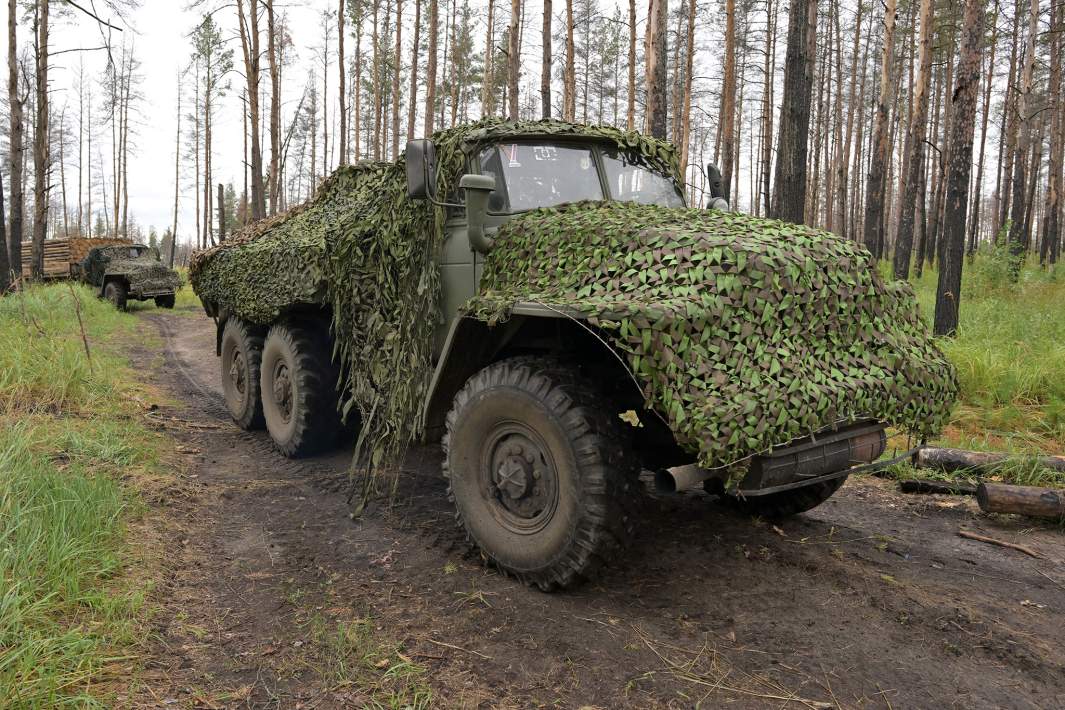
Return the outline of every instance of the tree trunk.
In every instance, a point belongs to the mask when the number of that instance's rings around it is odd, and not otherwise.
[[[521,14],[521,0],[511,0],[511,12],[508,42],[508,114],[510,121],[517,121],[519,117],[519,99],[518,90],[520,71],[520,49],[518,33],[519,29],[519,21]]]
[[[396,0],[396,16],[395,49],[392,88],[392,160],[397,159],[399,155],[400,113],[400,108],[402,51],[402,0]]]
[[[651,136],[663,140],[667,139],[667,40],[666,36],[668,20],[667,0],[650,0],[647,39],[645,44],[647,111],[647,131]]]
[[[260,37],[258,21],[258,7],[260,0],[248,0],[249,12],[245,18],[244,0],[237,0],[238,15],[241,41],[244,60],[251,133],[251,204],[253,220],[260,220],[266,216],[266,206],[263,181],[262,143],[260,133],[260,84],[261,66]]]
[[[8,70],[9,130],[9,176],[11,200],[8,235],[8,253],[10,261],[10,268],[17,274],[21,274],[21,245],[23,238],[24,204],[23,181],[24,149],[24,100],[19,92],[19,68],[17,56],[17,23],[18,7],[17,0],[8,0]]]
[[[1025,195],[1027,184],[1027,167],[1026,163],[1031,143],[1031,124],[1034,116],[1029,115],[1030,110],[1029,101],[1032,93],[1039,8],[1038,0],[1030,0],[1029,25],[1019,92],[1016,98],[1016,110],[1018,130],[1013,159],[1013,171],[1009,239],[1011,257],[1011,272],[1014,279],[1018,279],[1030,233],[1026,218],[1027,206]]]
[[[563,79],[563,120],[571,122],[575,121],[576,105],[576,75],[575,60],[573,0],[566,0],[566,44],[565,63]]]
[[[268,62],[271,86],[270,109],[270,135],[271,151],[269,181],[270,214],[277,214],[280,189],[281,119],[281,90],[279,54],[280,48],[277,36],[277,28],[274,7],[274,0],[265,0],[266,5],[268,29]]]
[[[541,118],[550,119],[552,114],[551,95],[552,45],[552,0],[544,0],[542,40],[543,46],[541,84]]]
[[[9,253],[5,223],[6,215],[4,209],[3,182],[2,172],[0,170],[0,297],[6,294],[11,285],[13,272],[12,265],[9,259]]]
[[[884,245],[885,175],[889,154],[889,104],[893,91],[894,43],[897,0],[887,0],[885,4],[884,27],[880,73],[880,89],[876,112],[875,135],[866,190],[866,206],[863,230],[863,242],[876,260],[882,257]]]
[[[417,109],[418,77],[418,64],[420,48],[421,0],[415,0],[415,13],[413,47],[411,63],[410,93],[408,101],[408,114],[407,137],[408,141],[415,139],[415,125]]]
[[[766,18],[767,34],[763,70],[762,136],[760,188],[762,208],[765,215],[769,215],[771,210],[771,192],[772,159],[774,92],[776,33],[779,13],[778,6],[774,4],[774,0],[767,0],[766,9]]]
[[[772,218],[802,224],[805,216],[807,157],[813,65],[816,37],[817,0],[792,0],[789,9],[789,24],[784,83],[772,204],[770,214]]]
[[[1061,238],[1061,216],[1062,210],[1063,170],[1065,166],[1065,100],[1061,97],[1065,87],[1063,83],[1062,56],[1065,49],[1061,34],[1065,31],[1065,6],[1060,2],[1055,2],[1052,9],[1050,50],[1051,54],[1051,64],[1048,93],[1051,101],[1050,122],[1050,137],[1048,179],[1045,206],[1045,225],[1043,242],[1047,263],[1052,264],[1058,260]]]
[[[171,247],[168,259],[169,266],[173,269],[176,249],[177,231],[179,208],[180,186],[181,128],[181,113],[182,95],[181,72],[178,73],[177,122],[175,156],[175,182],[173,219],[171,233]]]
[[[35,214],[32,245],[32,274],[34,279],[43,279],[44,244],[47,228],[49,192],[50,150],[48,77],[49,63],[48,43],[49,39],[49,0],[38,0],[36,20],[36,116],[34,142],[34,186]]]
[[[984,513],[1008,513],[1055,519],[1065,518],[1065,492],[1058,489],[1011,485],[986,482],[981,482],[976,491],[977,502]]]
[[[990,57],[988,63],[987,79],[985,85],[981,134],[977,173],[973,194],[972,215],[970,220],[967,253],[971,256],[976,250],[978,243],[978,232],[981,220],[983,196],[983,181],[985,161],[985,154],[991,103],[991,95],[994,82],[994,72],[998,35],[998,11],[997,6],[991,20],[992,32],[989,43],[990,47]]]
[[[933,31],[932,0],[920,0],[920,58],[918,79],[911,104],[912,108],[908,139],[909,148],[908,167],[902,190],[902,199],[893,265],[895,279],[908,279],[912,251],[917,191],[923,188],[921,177],[923,170],[924,143],[927,133],[927,114],[932,65],[932,43]]]
[[[435,98],[437,67],[437,36],[439,31],[438,0],[429,0],[429,21],[428,54],[426,76],[426,104],[424,134],[427,139],[433,132],[435,109]]]
[[[720,108],[722,132],[721,171],[724,200],[731,200],[731,186],[736,148],[735,144],[736,84],[736,73],[735,0],[725,0],[724,7],[726,20],[722,95]]]
[[[686,57],[683,104],[682,109],[681,134],[678,146],[680,153],[680,171],[682,181],[687,182],[687,175],[688,159],[690,148],[691,123],[690,116],[691,112],[693,73],[696,4],[695,0],[689,0],[688,7],[686,42]]]
[[[338,17],[338,90],[340,99],[339,104],[339,133],[340,137],[339,158],[339,164],[343,166],[348,164],[348,142],[346,76],[345,41],[345,10],[346,0],[339,0]],[[397,33],[397,66],[400,54]]]
[[[629,0],[629,33],[627,74],[628,72],[626,125],[628,131],[635,131],[636,67],[636,7],[635,0]],[[572,0],[567,0],[567,6],[569,9]],[[568,18],[568,27],[572,24]]]
[[[958,325],[960,294],[965,242],[965,225],[972,159],[976,98],[980,82],[981,53],[984,25],[984,7],[981,0],[966,0],[962,32],[961,49],[952,101],[953,105],[950,137],[948,150],[949,158],[945,203],[943,245],[936,299],[934,329],[935,335],[954,335]]]

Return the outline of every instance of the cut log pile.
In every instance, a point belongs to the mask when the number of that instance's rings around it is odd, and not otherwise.
[[[52,239],[44,241],[44,262],[43,275],[45,279],[66,278],[72,276],[72,266],[81,262],[87,257],[90,250],[95,247],[131,243],[130,240],[109,238],[70,238],[66,239]],[[26,240],[22,245],[22,277],[27,278],[31,277],[32,261],[32,242]]]

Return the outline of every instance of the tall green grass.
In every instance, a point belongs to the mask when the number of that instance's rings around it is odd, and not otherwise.
[[[1023,268],[1018,283],[1010,280],[1008,256],[1003,249],[986,249],[965,264],[958,336],[942,339],[941,346],[959,371],[960,401],[945,437],[948,443],[981,449],[1009,450],[1022,454],[1043,453],[1065,453],[1065,266],[1045,270],[1031,265]],[[914,285],[921,308],[929,323],[933,316],[937,272],[928,270]]]
[[[137,635],[146,586],[122,579],[131,558],[124,542],[125,525],[138,506],[136,494],[119,481],[157,467],[159,440],[135,420],[125,381],[131,376],[114,340],[134,327],[135,319],[94,298],[88,288],[56,284],[0,298],[0,707],[45,708],[104,704],[101,686],[125,660]],[[79,301],[92,359],[86,354],[74,300]]]

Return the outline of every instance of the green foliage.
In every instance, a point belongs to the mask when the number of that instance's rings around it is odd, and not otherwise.
[[[135,582],[122,578],[130,562],[123,540],[126,522],[137,505],[134,496],[119,482],[158,467],[158,440],[133,419],[128,387],[121,383],[128,375],[124,360],[102,344],[133,327],[133,318],[96,299],[88,288],[75,285],[87,334],[94,344],[90,368],[69,284],[33,287],[0,299],[0,706],[31,708],[103,706],[99,684],[108,679],[109,668],[139,640],[148,579]]]
[[[679,443],[697,455],[702,466],[723,466],[824,428],[874,418],[926,437],[946,424],[956,392],[954,371],[928,335],[907,283],[883,283],[866,251],[851,241],[807,227],[717,211],[680,210],[626,203],[579,203],[525,214],[502,227],[482,281],[482,294],[470,304],[475,314],[491,320],[503,316],[514,302],[532,301],[579,313],[605,328],[628,357],[631,370],[642,384],[647,405],[665,416]]]
[[[1065,281],[1061,277],[1061,265],[1047,271],[1034,266],[1023,269],[1016,284],[1009,281],[1007,264],[1000,263],[1001,250],[982,250],[966,266],[957,337],[940,341],[940,345],[957,369],[960,387],[960,402],[947,433],[946,443],[964,448],[1010,451],[1021,453],[1065,453],[1065,331]],[[937,272],[929,270],[915,285],[923,314],[932,318]]]

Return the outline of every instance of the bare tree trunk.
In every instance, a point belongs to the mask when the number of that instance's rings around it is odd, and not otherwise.
[[[179,208],[180,186],[181,128],[181,115],[182,93],[181,73],[178,74],[177,122],[175,156],[175,182],[173,219],[171,233],[171,247],[168,259],[169,267],[173,268],[176,249],[177,231]]]
[[[225,240],[226,234],[226,216],[224,192],[224,185],[218,182],[217,189],[217,217],[218,221],[217,228],[218,241],[221,242]]]
[[[552,116],[551,95],[552,45],[552,0],[544,0],[542,40],[543,48],[541,82],[541,118],[548,119]]]
[[[420,48],[421,0],[415,0],[415,13],[413,47],[411,65],[410,92],[408,100],[408,114],[407,137],[408,141],[415,138],[415,125],[417,109],[418,77],[418,64]],[[489,48],[491,47],[491,41],[488,42]]]
[[[573,7],[573,0],[566,0],[566,36],[565,63],[563,75],[563,113],[562,117],[564,121],[574,122],[576,113],[576,77],[574,35],[575,25]]]
[[[1062,55],[1065,50],[1062,34],[1065,30],[1065,6],[1060,2],[1055,2],[1052,10],[1051,25],[1051,67],[1049,81],[1049,93],[1052,103],[1052,109],[1050,113],[1051,129],[1048,182],[1045,207],[1045,215],[1044,248],[1046,252],[1046,262],[1052,264],[1057,262],[1061,241],[1062,196],[1065,162],[1065,102],[1062,97],[1065,87],[1063,83]]]
[[[438,0],[429,0],[429,21],[428,54],[426,76],[426,102],[424,134],[426,138],[433,134],[435,106],[435,98],[437,74],[437,35],[439,31]]]
[[[194,171],[195,179],[194,192],[195,196],[196,240],[196,245],[198,249],[204,248],[204,238],[202,234],[201,209],[201,193],[200,189],[201,167],[200,153],[202,142],[200,107],[200,87],[199,64],[197,60],[194,94],[193,114],[195,118],[194,131]]]
[[[521,0],[511,0],[511,10],[508,51],[508,116],[511,121],[517,121],[519,117],[519,94],[518,89],[519,83],[520,67],[519,21],[521,14]]]
[[[0,296],[5,295],[10,287],[12,282],[13,269],[10,261],[5,222],[6,217],[4,209],[3,182],[2,173],[0,170]]]
[[[274,8],[274,0],[265,0],[268,28],[268,62],[271,88],[270,105],[270,137],[271,151],[268,188],[269,194],[270,214],[277,214],[280,188],[279,180],[281,145],[281,90],[278,33]]]
[[[954,105],[948,153],[950,158],[947,182],[942,256],[937,291],[934,328],[935,335],[952,335],[957,331],[965,239],[965,224],[972,158],[976,97],[979,86],[984,9],[982,0],[966,0],[962,31],[961,50],[953,96]]]
[[[245,17],[244,0],[237,0],[239,27],[244,60],[251,131],[251,207],[253,220],[260,220],[266,216],[266,201],[264,192],[262,146],[260,131],[260,91],[261,65],[260,38],[258,19],[258,7],[260,0],[248,0],[249,12]]]
[[[354,107],[354,133],[355,141],[354,156],[356,161],[362,160],[361,139],[361,112],[362,86],[361,77],[362,55],[361,51],[362,33],[362,22],[364,18],[364,0],[357,0],[356,6],[358,10],[355,18],[356,30],[355,74],[354,97],[353,101]],[[312,173],[313,173],[314,160],[312,156]],[[414,101],[412,97],[412,111],[414,106]],[[417,45],[414,53],[417,55]],[[311,125],[317,125],[315,120]],[[318,107],[316,100],[314,106]],[[316,145],[316,136],[314,140]]]
[[[725,0],[724,7],[726,21],[723,76],[720,115],[722,138],[721,174],[722,178],[723,196],[726,200],[731,200],[731,186],[736,148],[735,143],[736,85],[736,52],[735,19],[736,5],[735,0]]]
[[[792,0],[789,10],[789,25],[784,84],[775,175],[770,217],[796,223],[804,223],[807,183],[807,157],[813,66],[816,43],[817,0]]]
[[[50,5],[48,0],[38,0],[35,19],[36,29],[36,117],[34,141],[34,161],[35,181],[34,186],[35,214],[32,245],[32,274],[34,279],[43,278],[44,250],[44,242],[47,228],[50,161],[49,107],[48,82],[49,58],[48,48],[49,36],[49,17]]]
[[[663,140],[667,139],[667,45],[666,36],[668,20],[667,0],[650,0],[646,49],[647,132],[652,136]]]
[[[400,82],[401,76],[402,54],[402,0],[396,0],[396,25],[395,52],[393,72],[392,95],[392,159],[398,158],[399,154],[400,110],[400,99],[401,87]]]
[[[338,17],[338,90],[340,98],[339,113],[339,133],[340,137],[339,158],[340,167],[348,164],[348,144],[346,76],[345,43],[345,0],[339,0]],[[400,54],[397,34],[397,66]]]
[[[627,74],[628,72],[626,125],[629,132],[635,131],[636,66],[636,7],[635,0],[629,0],[629,28],[628,61]],[[570,8],[568,16],[568,28],[572,23],[570,19],[572,13]],[[571,0],[567,0],[567,7],[571,8]]]
[[[778,19],[778,9],[773,0],[767,0],[766,9],[766,36],[763,72],[762,132],[761,142],[762,146],[761,161],[760,188],[764,214],[770,214],[770,193],[772,162],[773,124],[773,106],[775,62],[776,34]]]
[[[970,220],[967,253],[971,255],[976,251],[978,240],[978,232],[981,219],[983,196],[983,181],[985,161],[985,154],[991,103],[991,95],[994,82],[994,70],[998,36],[998,11],[997,5],[991,20],[992,32],[990,40],[990,52],[983,104],[983,114],[977,173],[972,202],[972,215]]]
[[[1029,101],[1033,88],[1033,76],[1035,61],[1036,38],[1038,30],[1039,0],[1031,0],[1029,14],[1029,25],[1020,90],[1017,96],[1017,114],[1018,132],[1013,161],[1013,190],[1011,214],[1011,224],[1009,233],[1010,251],[1013,257],[1012,272],[1015,278],[1019,275],[1021,263],[1029,241],[1030,226],[1026,217],[1027,205],[1025,194],[1027,186],[1027,167],[1026,163],[1031,143],[1031,126],[1034,116],[1029,114],[1030,110]]]
[[[881,58],[879,99],[877,105],[874,144],[866,188],[867,199],[863,231],[863,242],[876,260],[883,256],[884,246],[885,173],[889,156],[889,104],[893,91],[894,43],[897,0],[885,0],[884,33]]]
[[[681,135],[678,147],[680,154],[680,171],[682,181],[687,181],[688,158],[690,149],[692,88],[693,80],[694,49],[696,0],[689,0],[688,7],[686,42],[686,58],[683,105],[682,110]]]
[[[913,242],[917,191],[923,188],[921,179],[924,169],[923,161],[927,127],[928,94],[930,87],[932,64],[932,43],[933,31],[932,0],[920,0],[920,52],[919,73],[913,99],[908,141],[910,152],[908,159],[908,170],[904,183],[899,225],[893,262],[894,275],[896,279],[908,279]]]

